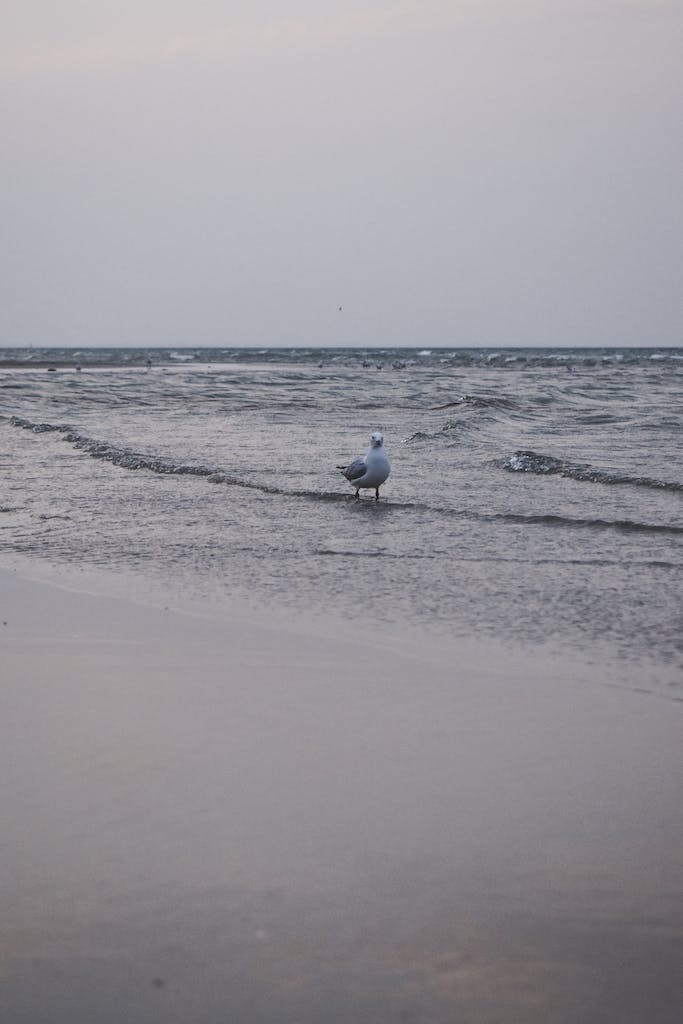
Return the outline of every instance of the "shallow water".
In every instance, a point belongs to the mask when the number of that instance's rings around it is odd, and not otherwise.
[[[6,561],[19,554],[56,567],[132,572],[170,600],[194,598],[219,603],[235,593],[256,607],[286,605],[299,613],[328,612],[462,636],[493,636],[524,644],[541,644],[599,661],[614,681],[679,696],[683,650],[681,569],[683,565],[683,354],[682,350],[434,352],[289,351],[285,352],[105,350],[33,352],[5,352],[0,368],[0,545]],[[377,504],[369,493],[359,502],[336,468],[365,451],[371,431],[382,429],[393,470]]]

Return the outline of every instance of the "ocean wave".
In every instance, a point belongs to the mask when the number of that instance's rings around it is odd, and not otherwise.
[[[385,550],[361,549],[338,549],[318,548],[313,551],[313,555],[324,557],[332,557],[349,558],[402,560],[406,559],[427,560],[433,560],[439,556],[433,554],[393,552]]]
[[[78,364],[84,368],[101,367],[144,367],[148,364],[175,366],[263,363],[298,365],[324,364],[357,365],[365,362],[374,366],[380,361],[389,367],[393,362],[425,366],[455,368],[485,367],[514,371],[520,368],[559,367],[570,371],[606,367],[652,366],[680,365],[683,355],[681,348],[660,348],[654,351],[646,348],[579,348],[565,349],[543,348],[379,348],[224,348],[187,347],[180,350],[170,347],[160,348],[143,346],[136,348],[107,347],[87,348],[40,347],[36,348],[15,347],[4,349],[0,354],[0,368],[25,367],[36,369],[72,367]]]
[[[471,429],[465,420],[449,419],[437,431],[431,432],[417,431],[403,440],[402,444],[410,444],[438,440],[443,440],[457,430],[464,430]]]
[[[518,513],[495,513],[490,515],[477,517],[506,522],[512,524],[575,528],[585,528],[599,530],[616,530],[629,533],[651,533],[675,535],[679,536],[683,535],[683,528],[675,525],[650,523],[633,520],[610,520],[612,519],[570,517],[559,514],[541,513],[536,514]]]
[[[627,485],[676,492],[683,492],[683,483],[601,470],[586,464],[578,463],[531,451],[517,451],[503,464],[503,468],[511,472],[520,472],[541,475],[556,475],[582,482],[590,482],[611,485]]]
[[[403,504],[398,507],[416,512],[440,515],[456,519],[473,520],[480,522],[494,522],[525,526],[594,530],[598,531],[611,530],[628,533],[641,533],[683,536],[683,526],[645,522],[636,520],[617,520],[594,517],[574,517],[553,513],[495,512],[489,513],[467,509],[459,509],[417,502]],[[398,506],[387,503],[387,508]]]
[[[103,441],[94,439],[82,434],[68,425],[62,424],[38,423],[20,417],[12,416],[9,421],[12,426],[28,430],[34,433],[60,433],[65,441],[71,443],[74,448],[84,451],[91,457],[105,461],[126,469],[135,470],[144,469],[163,474],[191,475],[209,477],[219,472],[216,468],[197,465],[178,464],[170,460],[141,453]]]
[[[489,420],[489,416],[483,419],[475,421],[466,418],[458,419],[447,419],[439,429],[433,432],[417,431],[405,438],[401,444],[414,444],[422,442],[431,442],[435,441],[450,442],[451,447],[454,443],[453,436],[456,432],[460,434],[478,432]]]
[[[20,417],[12,416],[9,421],[12,426],[28,430],[34,433],[59,432],[65,441],[93,458],[107,462],[123,469],[135,471],[143,470],[164,475],[192,476],[206,479],[210,483],[241,487],[267,494],[331,501],[348,500],[348,493],[288,489],[244,478],[218,467],[176,462],[170,459],[143,453],[92,438],[82,434],[68,425],[61,424],[37,423]]]
[[[435,411],[464,406],[474,408],[515,409],[520,405],[517,400],[501,396],[493,397],[486,397],[466,394],[458,398],[443,404],[435,406],[430,406],[431,410]]]
[[[254,490],[264,494],[315,501],[351,502],[355,508],[371,508],[384,514],[391,512],[424,513],[452,518],[504,523],[519,525],[593,529],[610,529],[626,532],[683,535],[683,527],[630,520],[613,520],[597,518],[575,518],[557,514],[537,513],[487,513],[420,502],[402,501],[384,501],[378,505],[373,501],[356,502],[346,491],[327,491],[307,489],[291,489],[241,477],[222,468],[174,461],[170,459],[143,453],[89,437],[64,424],[37,423],[14,415],[9,421],[12,426],[38,433],[60,433],[64,440],[89,456],[131,471],[147,470],[156,474],[200,477],[213,484],[232,486]],[[550,466],[561,461],[527,452],[518,452],[515,457],[532,457],[543,460]],[[551,468],[525,471],[546,472],[560,472]],[[681,490],[681,485],[673,485],[674,489]],[[629,477],[628,481],[619,480],[610,482],[632,482]]]
[[[16,416],[11,416],[9,421],[12,426],[29,430],[34,433],[57,432],[62,432],[72,429],[67,425],[60,424],[40,423],[35,422]]]

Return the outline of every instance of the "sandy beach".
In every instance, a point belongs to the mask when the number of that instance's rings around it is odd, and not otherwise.
[[[253,615],[190,615],[68,589],[6,570],[1,573],[2,883],[0,1019],[7,1024],[189,1022],[511,1022],[651,1022],[675,1024],[683,1007],[680,976],[681,916],[680,703],[620,689],[574,665],[480,645],[440,645],[412,637]]]

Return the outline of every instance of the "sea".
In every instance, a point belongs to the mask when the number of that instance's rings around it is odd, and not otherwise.
[[[661,698],[683,700],[683,348],[482,349],[148,348],[0,349],[0,564],[12,568],[26,563],[52,576],[94,573],[149,600],[167,604],[204,603],[219,613],[237,599],[257,614],[283,608],[302,621],[328,615],[367,627],[420,631],[437,641],[475,639],[550,653],[594,666],[600,679]],[[376,502],[372,491],[356,496],[338,469],[366,451],[371,433],[381,430],[393,469]]]

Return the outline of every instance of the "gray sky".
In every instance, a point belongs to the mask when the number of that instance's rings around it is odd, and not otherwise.
[[[55,344],[382,345],[683,344],[681,208],[683,0],[289,0],[244,0],[2,0],[0,42],[1,207],[0,345]]]

